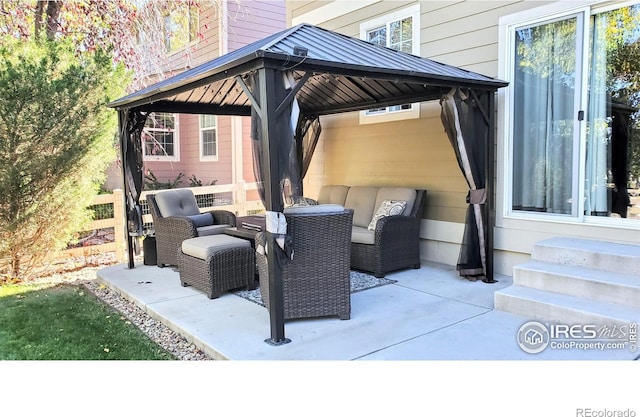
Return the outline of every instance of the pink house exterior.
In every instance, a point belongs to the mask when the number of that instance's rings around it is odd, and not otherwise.
[[[160,183],[173,182],[182,172],[182,179],[177,187],[187,187],[193,185],[191,179],[197,179],[202,185],[223,184],[234,184],[240,182],[254,182],[250,127],[250,118],[234,116],[212,116],[203,119],[200,115],[182,114],[150,115],[147,125],[151,128],[144,146],[144,173],[152,172]],[[199,11],[197,19],[189,18],[189,24],[198,26],[198,33],[183,27],[189,34],[185,35],[191,41],[183,47],[170,52],[167,65],[163,70],[166,75],[172,75],[204,63],[286,28],[285,1],[236,1],[221,0],[219,6],[206,6]],[[109,169],[105,189],[122,188],[122,175],[120,167],[114,166]],[[159,122],[155,127],[152,120]]]

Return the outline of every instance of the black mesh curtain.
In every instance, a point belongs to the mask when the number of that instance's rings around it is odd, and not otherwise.
[[[127,228],[130,236],[141,236],[143,231],[143,226],[141,210],[139,204],[139,200],[143,184],[143,157],[141,136],[148,114],[137,111],[127,110],[124,115],[124,122],[121,126],[122,131],[120,137],[122,149],[124,172],[124,181],[127,210]]]
[[[311,162],[311,160],[321,132],[321,124],[318,116],[309,118],[301,116],[298,121],[295,137],[298,148],[298,155],[301,180],[305,177]]]
[[[321,131],[319,117],[308,118],[300,114],[295,99],[277,117],[276,137],[279,159],[277,170],[277,174],[281,200],[279,205],[286,203],[290,204],[303,195],[303,189],[302,180],[306,174]],[[259,193],[264,204],[265,202],[264,189],[262,181],[264,177],[262,154],[262,133],[260,116],[256,109],[252,107],[252,133],[254,173],[258,186]],[[252,73],[246,81],[256,101],[260,103],[258,73]]]
[[[460,275],[470,279],[486,275],[486,248],[485,244],[487,219],[484,208],[486,201],[485,183],[486,179],[486,150],[488,145],[489,125],[482,112],[481,104],[460,89],[454,89],[441,99],[441,119],[455,153],[460,168],[464,175],[469,187],[467,199],[468,206],[466,214],[465,229],[457,266]]]

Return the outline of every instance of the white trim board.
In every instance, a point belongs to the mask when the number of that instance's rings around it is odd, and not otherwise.
[[[360,0],[358,1],[335,1],[308,12],[292,18],[292,27],[302,23],[307,23],[316,25],[355,11],[383,0]]]

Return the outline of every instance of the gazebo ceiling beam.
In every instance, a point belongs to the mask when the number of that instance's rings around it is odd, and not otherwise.
[[[420,92],[415,94],[407,95],[403,95],[399,97],[390,97],[383,99],[349,103],[342,105],[337,105],[329,109],[325,108],[305,108],[301,103],[301,108],[302,112],[308,115],[324,115],[354,111],[358,111],[382,107],[425,101],[437,100],[441,98],[442,94],[449,91],[449,89],[442,89],[434,86],[433,90]]]
[[[206,103],[191,103],[167,101],[158,101],[156,102],[147,104],[142,106],[136,107],[136,110],[152,112],[178,113],[199,114],[212,114],[219,115],[242,116],[251,116],[251,106],[237,106],[221,105]]]

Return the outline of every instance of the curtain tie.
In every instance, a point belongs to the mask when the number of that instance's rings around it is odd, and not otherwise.
[[[483,189],[469,190],[469,192],[467,196],[467,203],[470,204],[485,204],[486,202],[486,190],[484,187]]]

